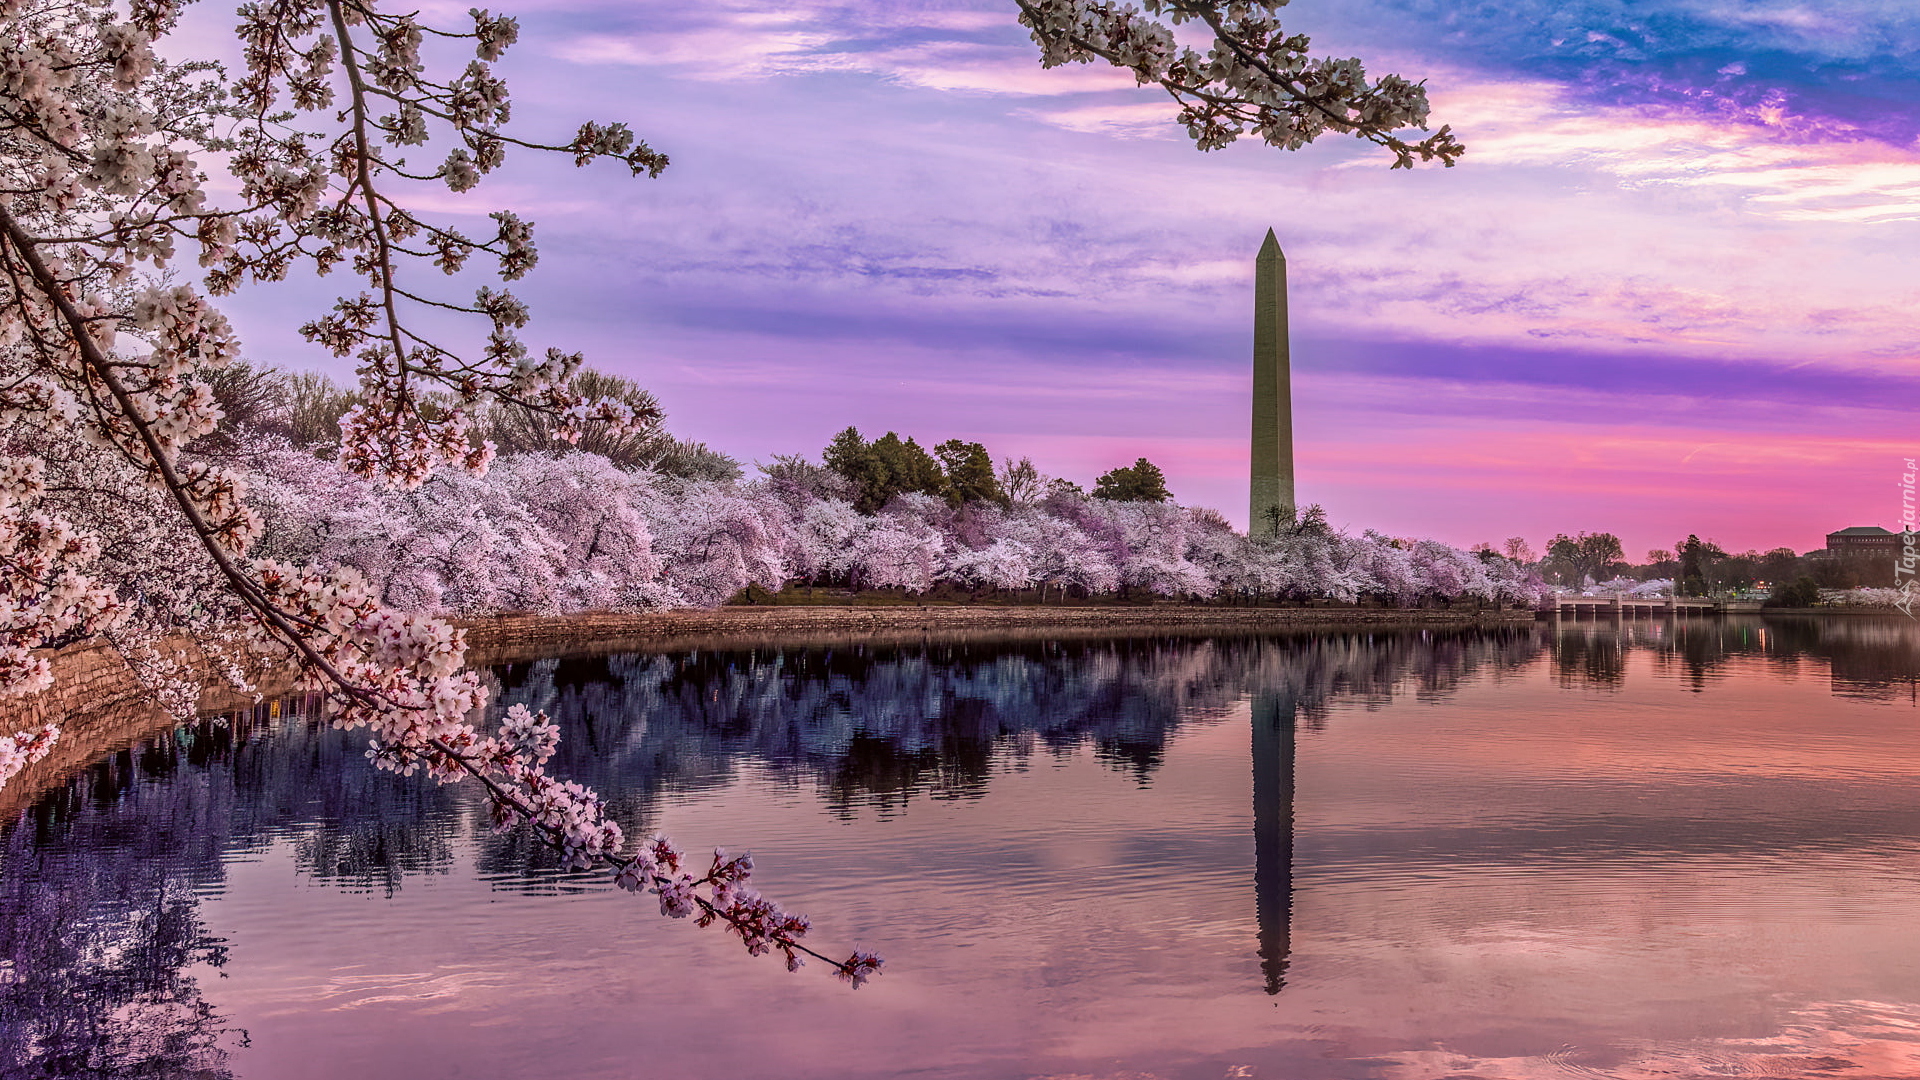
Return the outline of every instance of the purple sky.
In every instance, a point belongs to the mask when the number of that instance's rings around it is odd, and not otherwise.
[[[820,449],[838,428],[974,440],[1080,482],[1144,454],[1164,468],[1176,497],[1244,522],[1252,257],[1267,227],[1277,230],[1290,264],[1299,494],[1343,525],[1468,543],[1587,530],[1616,531],[1634,558],[1694,531],[1731,547],[1818,547],[1826,530],[1897,520],[1901,459],[1920,452],[1911,416],[1920,399],[1920,79],[1920,10],[1905,0],[1597,0],[1449,3],[1427,0],[1302,0],[1282,13],[1322,49],[1429,82],[1436,122],[1452,123],[1469,149],[1459,168],[1389,172],[1384,156],[1334,137],[1295,155],[1248,143],[1203,156],[1186,142],[1166,101],[1109,69],[1041,70],[1007,0],[805,3],[625,1],[524,6],[520,45],[506,57],[519,132],[564,135],[585,118],[623,119],[674,163],[658,181],[521,154],[500,177],[463,197],[427,190],[424,204],[477,223],[504,205],[537,222],[542,264],[517,290],[536,306],[529,343],[584,349],[595,366],[635,377],[660,396],[673,430],[747,460]],[[254,357],[289,368],[326,365],[290,332],[333,294],[310,285],[245,291],[229,305]],[[231,17],[198,15],[183,37],[211,48]],[[426,15],[458,27],[467,5],[427,4]]]

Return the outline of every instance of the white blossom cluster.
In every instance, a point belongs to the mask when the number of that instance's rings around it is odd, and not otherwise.
[[[1669,578],[1657,578],[1644,581],[1625,577],[1616,577],[1606,581],[1594,583],[1582,590],[1583,594],[1597,596],[1620,595],[1636,599],[1670,597],[1675,595],[1675,581]]]
[[[40,461],[23,458],[0,458],[0,698],[37,693],[52,684],[51,663],[33,650],[47,641],[77,640],[110,627],[120,612],[116,596],[88,571],[100,553],[99,541],[39,507],[43,490]],[[12,773],[0,767],[0,785]]]
[[[36,729],[21,731],[9,736],[0,736],[0,787],[30,764],[46,756],[59,736],[59,731],[55,726],[48,724]]]
[[[1822,596],[1823,603],[1846,607],[1903,607],[1910,603],[1911,593],[1906,589],[1885,587],[1857,587]]]

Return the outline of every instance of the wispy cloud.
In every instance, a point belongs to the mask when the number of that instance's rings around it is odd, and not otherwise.
[[[1750,211],[1787,219],[1865,223],[1920,219],[1920,146],[1897,147],[1864,138],[1802,140],[1785,117],[1766,117],[1754,125],[1717,123],[1671,109],[1591,105],[1563,85],[1542,81],[1491,83],[1462,74],[1434,93],[1436,110],[1467,135],[1475,164],[1532,166],[1576,166],[1603,170],[1626,184],[1720,189],[1744,199]]]
[[[669,68],[696,80],[762,79],[833,72],[858,72],[937,91],[1033,96],[1052,96],[1132,87],[1134,79],[1105,65],[1053,73],[1041,72],[1034,49],[1014,22],[1009,8],[990,6],[917,10],[877,4],[781,6],[736,3],[729,0],[649,20],[619,32],[586,33],[557,44],[554,53],[574,63],[640,65]]]

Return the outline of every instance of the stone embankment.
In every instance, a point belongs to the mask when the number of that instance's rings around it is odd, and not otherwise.
[[[1529,609],[1231,608],[1178,605],[1025,607],[919,606],[834,607],[793,605],[650,613],[595,613],[559,616],[512,615],[464,621],[472,663],[489,664],[572,651],[603,653],[666,647],[680,648],[841,640],[902,641],[934,635],[972,638],[1155,633],[1249,633],[1356,626],[1464,626],[1533,623],[1536,614]]]
[[[0,700],[0,734],[10,734],[51,722],[61,726],[61,735],[47,755],[9,780],[0,799],[0,812],[16,810],[17,793],[42,791],[104,756],[174,727],[176,721],[158,705],[131,672],[120,653],[102,640],[96,639],[49,653],[55,682],[49,690],[26,698]],[[217,678],[208,678],[198,706],[205,713],[249,706],[254,699],[226,688]],[[168,642],[165,647],[182,650],[189,665],[199,668],[197,651],[188,642]],[[290,684],[283,680],[276,684],[271,671],[253,673],[268,691],[284,690]]]

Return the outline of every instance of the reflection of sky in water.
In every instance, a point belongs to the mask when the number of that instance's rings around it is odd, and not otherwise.
[[[480,829],[470,795],[373,774],[342,735],[286,719],[187,729],[104,762],[35,805],[0,845],[0,1074],[287,1077],[809,1076],[1447,1078],[1920,1075],[1914,929],[1920,918],[1920,712],[1910,704],[1920,639],[1903,623],[1578,624],[1489,635],[1413,631],[1298,638],[841,647],[543,662],[499,671],[507,699],[542,703],[567,724],[559,769],[598,783],[633,829],[663,828],[691,846],[754,846],[765,891],[815,916],[819,941],[886,952],[889,973],[855,994],[815,971],[796,977],[588,880],[538,869],[539,854]]]

